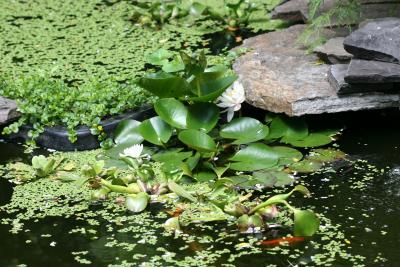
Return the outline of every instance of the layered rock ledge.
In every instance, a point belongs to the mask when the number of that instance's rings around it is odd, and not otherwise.
[[[8,99],[1,96],[0,97],[0,125],[2,125],[14,120],[16,120],[20,115],[18,111],[17,110],[17,105],[15,101],[13,100]]]
[[[291,116],[299,116],[307,114],[333,113],[337,112],[387,108],[400,106],[400,93],[390,94],[379,92],[372,92],[338,95],[336,89],[328,82],[328,73],[330,66],[326,64],[318,64],[318,57],[313,54],[307,54],[306,50],[297,45],[297,39],[306,26],[296,25],[284,30],[264,34],[245,40],[243,46],[250,49],[248,53],[238,58],[234,65],[234,69],[245,89],[247,102],[257,107],[274,112],[287,114]]]

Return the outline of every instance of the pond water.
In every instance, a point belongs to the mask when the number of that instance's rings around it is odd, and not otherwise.
[[[111,228],[107,220],[99,219],[99,225],[92,225],[93,234],[70,234],[71,229],[81,229],[89,227],[86,221],[73,218],[52,217],[26,223],[23,230],[15,234],[11,233],[12,226],[0,224],[0,267],[15,266],[106,266],[111,263],[115,266],[137,266],[144,262],[152,262],[156,266],[178,266],[177,263],[168,263],[166,257],[173,255],[182,262],[179,266],[209,266],[206,254],[218,251],[213,266],[223,266],[228,263],[237,266],[279,266],[317,265],[315,258],[323,249],[316,244],[327,244],[331,236],[318,235],[313,238],[313,242],[307,241],[284,248],[286,252],[266,247],[256,254],[245,248],[249,241],[248,235],[237,234],[232,226],[213,225],[209,227],[187,229],[185,238],[162,234],[162,229],[148,229],[156,238],[154,242],[142,241],[140,235],[147,236],[147,233],[139,231],[139,235],[118,231],[118,227]],[[351,161],[339,163],[330,170],[301,177],[313,193],[313,198],[298,202],[314,206],[315,211],[324,215],[334,224],[339,226],[338,235],[345,234],[342,243],[344,253],[361,259],[358,262],[366,266],[396,266],[400,259],[399,247],[400,235],[398,228],[400,224],[400,131],[400,114],[396,109],[385,112],[367,112],[307,117],[309,124],[323,127],[327,125],[344,125],[345,129],[337,144],[339,148],[348,154]],[[0,164],[12,161],[25,161],[30,157],[25,155],[21,146],[4,143],[0,143]],[[0,205],[5,204],[10,198],[12,188],[7,181],[0,179]],[[155,216],[162,207],[155,207],[149,212],[147,217],[139,217],[139,224],[150,225],[149,216],[156,224],[166,220]],[[354,262],[342,259],[336,255],[335,260],[330,266],[356,266]],[[230,253],[242,254],[231,260]],[[220,232],[228,232],[229,236],[222,238]],[[252,239],[261,239],[262,235],[252,235]],[[185,257],[191,257],[196,261],[184,261]],[[202,237],[191,241],[188,236]],[[120,244],[108,245],[116,239]],[[0,219],[6,217],[5,213],[0,213]],[[287,255],[297,255],[293,258]]]

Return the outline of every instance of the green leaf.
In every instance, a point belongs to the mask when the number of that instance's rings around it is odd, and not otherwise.
[[[287,140],[286,138],[286,142],[294,146],[299,147],[317,147],[326,145],[332,142],[333,141],[331,137],[324,135],[316,133],[311,133],[311,134],[304,138],[305,139],[297,140]]]
[[[270,139],[275,139],[283,137],[285,141],[290,140],[299,140],[304,138],[308,136],[308,127],[304,120],[297,118],[293,118],[278,116],[273,119],[270,125],[270,134],[265,138]]]
[[[217,123],[219,118],[219,108],[215,104],[206,102],[196,103],[189,106],[188,111],[188,115],[186,120],[186,124],[188,129],[201,130],[207,132],[211,131]]]
[[[309,157],[308,155],[308,159],[317,160],[317,161],[326,162],[332,162],[337,160],[344,159],[346,156],[347,155],[343,152],[339,150],[331,149],[315,149],[311,151]]]
[[[261,143],[254,143],[236,153],[233,157],[230,158],[231,161],[237,161],[231,164],[230,168],[234,170],[245,171],[252,171],[269,168],[277,165],[279,157],[279,154],[274,151],[271,147]]]
[[[216,150],[216,145],[214,141],[210,136],[205,133],[201,131],[195,130],[189,129],[191,130],[185,130],[179,133],[178,138],[179,140],[188,146],[199,151],[211,152]]]
[[[138,213],[146,209],[147,206],[149,202],[149,198],[148,194],[144,192],[141,192],[136,195],[128,195],[126,198],[125,204],[127,209],[133,212]]]
[[[153,65],[157,65],[161,66],[167,63],[168,63],[168,57],[169,59],[172,55],[173,54],[169,51],[165,49],[162,48],[152,53],[147,53],[145,54],[145,58],[147,62]]]
[[[211,172],[196,172],[198,173],[194,173],[193,176],[198,182],[208,182],[217,178],[216,174]]]
[[[312,173],[317,171],[322,168],[323,164],[322,162],[310,159],[306,159],[299,162],[289,165],[289,169],[296,172],[303,173]]]
[[[295,236],[299,236],[308,237],[313,235],[318,231],[320,222],[314,212],[307,210],[296,210],[298,209],[294,210],[294,234]]]
[[[198,2],[194,2],[190,7],[189,9],[190,15],[195,16],[201,16],[206,11],[207,7],[207,6],[202,4]]]
[[[200,102],[211,102],[215,100],[238,78],[235,76],[226,76],[228,77],[223,77],[218,79],[209,81],[205,81],[204,83],[199,84],[199,87],[195,87],[191,90],[198,96],[188,98],[189,101]]]
[[[192,156],[193,152],[189,151],[185,152],[180,152],[184,149],[180,148],[173,148],[171,149],[165,150],[157,153],[152,156],[152,159],[159,162],[167,162],[172,160],[170,159],[177,159],[181,161],[182,161]]]
[[[258,183],[267,187],[278,187],[288,185],[293,183],[294,182],[294,178],[289,174],[285,172],[281,171],[262,170],[253,173],[253,178],[254,178],[258,181],[260,181]]]
[[[172,181],[169,181],[168,184],[169,189],[173,192],[179,196],[187,199],[191,201],[192,202],[197,202],[197,199],[192,195],[185,189],[179,185]]]
[[[220,130],[220,136],[224,138],[233,139],[237,139],[233,144],[243,144],[257,141],[263,139],[267,136],[268,132],[268,127],[264,125],[259,121],[255,119],[247,117],[243,117],[234,119]]]
[[[141,123],[141,122],[134,120],[123,120],[118,124],[114,133],[114,140],[116,144],[123,144],[130,145],[139,144],[144,140],[142,136],[139,131],[139,127]]]
[[[188,82],[184,79],[178,76],[177,76],[163,72],[158,72],[156,73],[151,73],[147,74],[143,77],[137,80],[137,84],[144,89],[148,91],[161,98],[176,97],[176,98],[183,97],[190,94],[190,86]]]
[[[302,153],[299,151],[293,148],[282,146],[272,146],[271,149],[274,150],[279,158],[279,165],[287,165],[296,162],[300,161],[303,157]]]
[[[169,125],[165,122],[161,118],[157,116],[147,120],[143,121],[139,127],[139,131],[145,140],[151,143],[158,145],[163,145],[163,143],[167,143],[171,136],[172,136],[172,132],[173,130],[170,125]]]
[[[164,98],[156,101],[154,105],[155,110],[158,115],[166,122],[172,126],[182,129],[186,129],[186,122],[188,114],[188,111],[185,105],[181,102],[173,98]]]
[[[170,73],[182,71],[184,70],[185,66],[183,62],[179,56],[177,55],[175,55],[172,61],[164,63],[162,69],[164,71],[168,73]]]

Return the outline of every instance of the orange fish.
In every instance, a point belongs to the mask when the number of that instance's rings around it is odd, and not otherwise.
[[[280,238],[271,240],[265,240],[261,241],[261,245],[273,247],[278,246],[285,243],[290,244],[295,244],[300,243],[305,241],[305,238],[303,237],[282,237],[284,238]]]
[[[181,209],[183,208],[177,207],[175,211],[166,211],[166,213],[173,217],[177,217],[185,210]]]

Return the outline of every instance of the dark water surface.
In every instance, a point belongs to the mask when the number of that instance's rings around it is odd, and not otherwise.
[[[310,175],[303,178],[309,185],[310,190],[314,193],[314,199],[307,199],[307,204],[314,205],[317,212],[325,214],[335,224],[340,224],[348,242],[348,253],[365,256],[365,266],[398,266],[400,262],[400,122],[400,112],[395,109],[385,112],[371,112],[351,113],[313,117],[307,118],[310,124],[322,128],[333,125],[346,125],[342,136],[338,141],[339,148],[348,154],[352,160],[366,160],[365,166],[372,165],[383,172],[374,173],[372,180],[365,180],[369,172],[367,166],[364,171],[351,164],[340,166],[337,172]],[[46,266],[84,266],[75,261],[71,251],[89,251],[87,258],[93,262],[86,266],[106,266],[118,259],[126,259],[132,261],[132,255],[115,247],[104,247],[108,233],[103,224],[98,227],[99,239],[91,240],[83,235],[72,235],[67,232],[83,223],[72,219],[54,218],[47,218],[36,222],[29,222],[24,225],[30,231],[22,231],[17,234],[10,234],[10,226],[0,224],[0,267],[16,266],[23,263],[29,266],[39,267]],[[285,255],[277,256],[266,254],[245,256],[234,262],[234,266],[265,266],[272,263],[278,266],[297,266],[299,259],[289,261]],[[156,251],[157,246],[165,246],[176,253],[182,258],[191,254],[186,250],[179,249],[184,243],[169,237],[160,237],[156,245],[141,246],[137,248],[149,258],[160,253]],[[24,155],[21,147],[16,145],[0,143],[0,164],[12,161],[25,161],[30,157]],[[0,204],[6,203],[11,195],[11,185],[0,178]],[[300,245],[292,249],[300,249],[303,254],[303,261],[312,267],[311,258],[317,249]],[[120,241],[131,242],[131,236],[113,232]],[[200,230],[193,234],[213,235],[213,230]],[[332,266],[353,266],[338,259]],[[52,233],[52,238],[40,238],[43,233]],[[357,188],[357,181],[363,181],[362,189]],[[223,256],[216,266],[220,266],[224,261]],[[53,241],[57,241],[56,247],[49,244]],[[0,219],[4,216],[0,212]],[[32,242],[27,244],[28,238]]]

